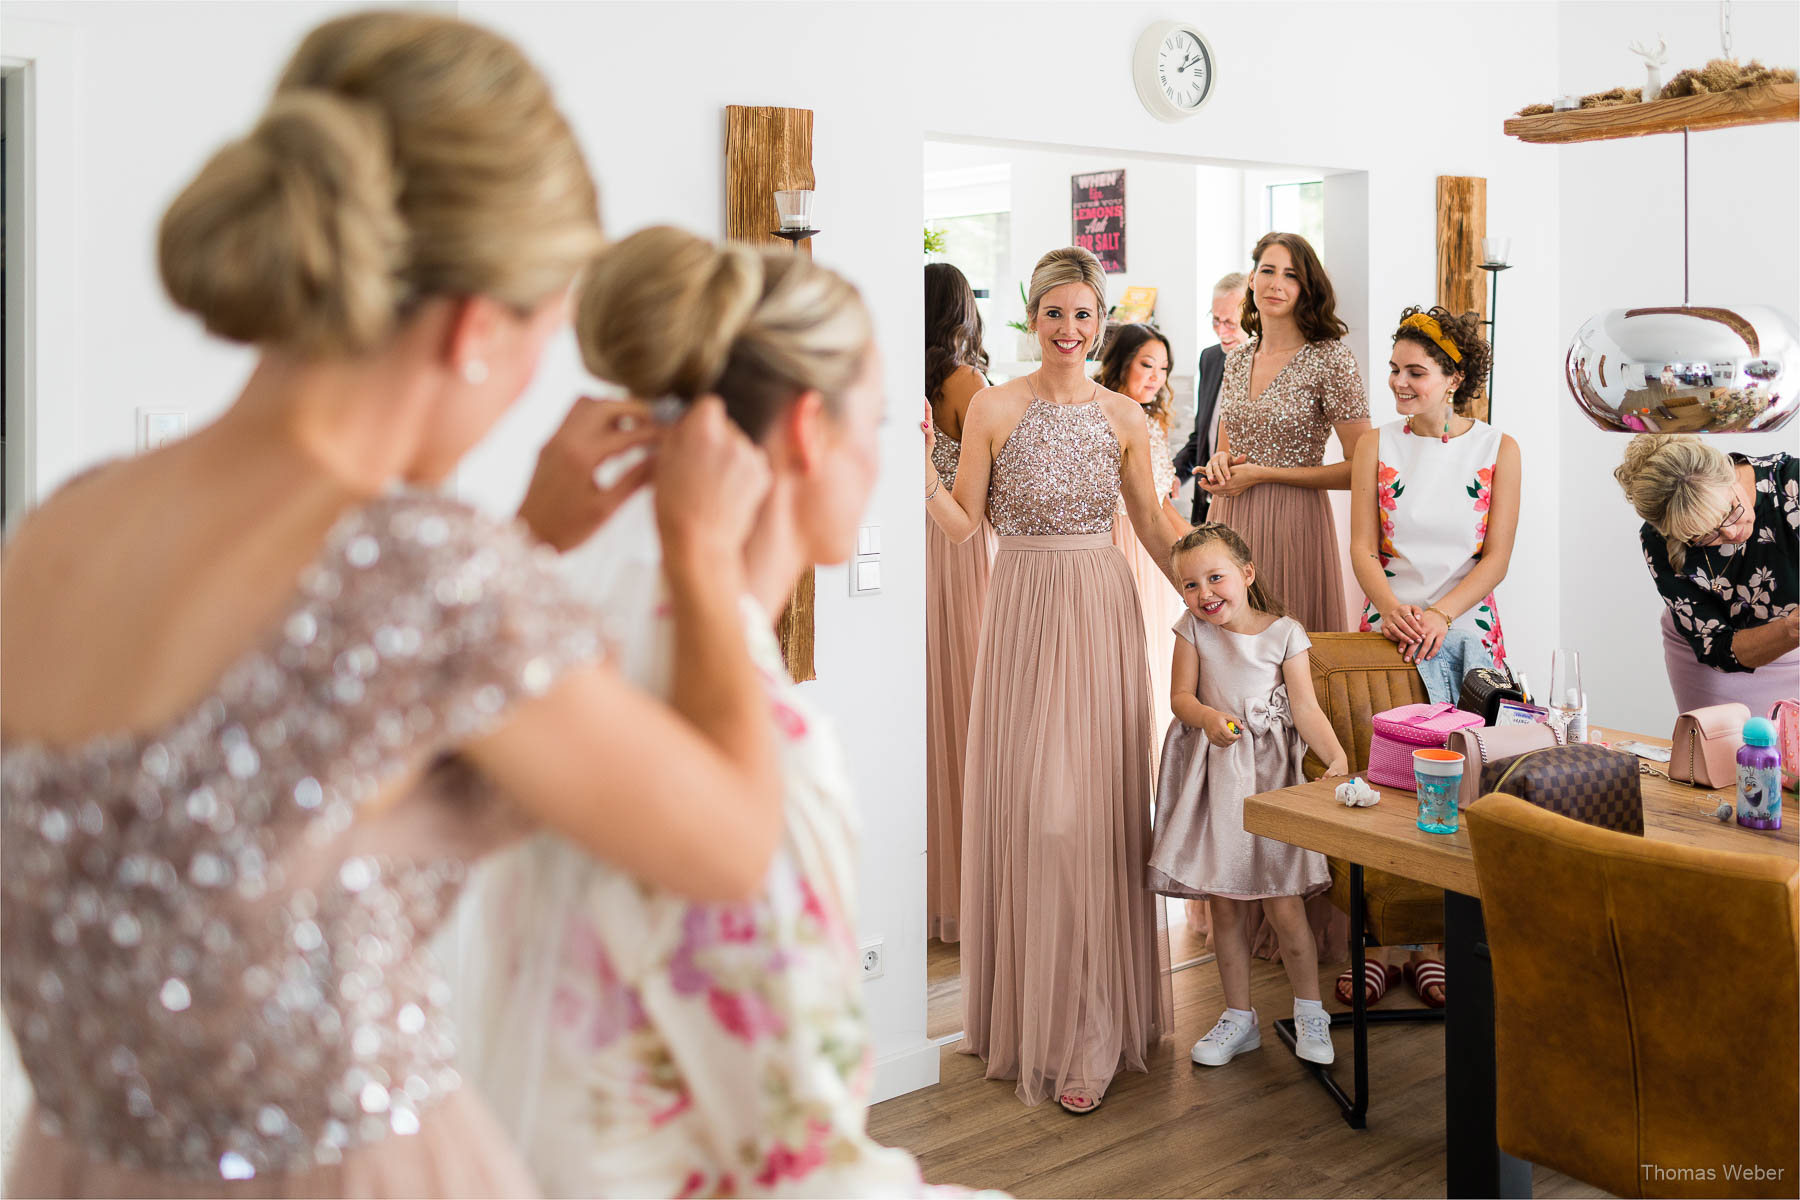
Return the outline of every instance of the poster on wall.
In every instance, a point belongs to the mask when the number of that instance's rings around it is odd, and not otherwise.
[[[1072,244],[1094,253],[1107,273],[1116,274],[1126,271],[1125,234],[1125,170],[1072,175]]]

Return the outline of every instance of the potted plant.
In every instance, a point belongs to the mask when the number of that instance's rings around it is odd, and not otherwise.
[[[1025,286],[1020,282],[1019,290],[1022,318],[1006,322],[1007,326],[1016,331],[1018,338],[1018,361],[1027,362],[1039,361],[1041,354],[1041,349],[1035,334],[1023,318],[1023,314],[1028,312],[1029,302]]]

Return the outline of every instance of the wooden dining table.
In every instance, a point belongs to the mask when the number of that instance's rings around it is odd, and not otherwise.
[[[1380,787],[1380,802],[1364,809],[1345,806],[1333,794],[1341,779],[1322,779],[1245,798],[1244,827],[1252,833],[1445,889],[1445,964],[1449,982],[1445,1015],[1446,1121],[1446,1176],[1448,1197],[1530,1196],[1530,1165],[1500,1151],[1495,1135],[1495,1075],[1492,982],[1473,855],[1466,825],[1451,834],[1428,833],[1417,828],[1417,801],[1413,791]],[[1715,818],[1720,803],[1735,802],[1735,788],[1699,789],[1649,774],[1640,774],[1646,839],[1700,848],[1775,855],[1793,861],[1800,858],[1800,815],[1788,813],[1780,830],[1755,830]],[[1625,740],[1666,747],[1668,739],[1595,728],[1591,739],[1608,743]],[[1669,764],[1644,758],[1640,762],[1665,773]]]

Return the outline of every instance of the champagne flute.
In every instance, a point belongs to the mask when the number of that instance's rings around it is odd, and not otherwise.
[[[1575,649],[1560,648],[1553,651],[1549,692],[1546,701],[1553,723],[1564,732],[1564,741],[1570,743],[1584,742],[1586,738],[1585,706],[1582,689],[1579,655]]]

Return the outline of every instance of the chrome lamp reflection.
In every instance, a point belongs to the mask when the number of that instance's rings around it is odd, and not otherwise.
[[[1618,432],[1693,433],[1770,432],[1786,425],[1800,403],[1800,331],[1788,315],[1762,305],[1728,308],[1686,305],[1609,310],[1589,318],[1577,331],[1566,358],[1566,381],[1582,412],[1599,428]]]

